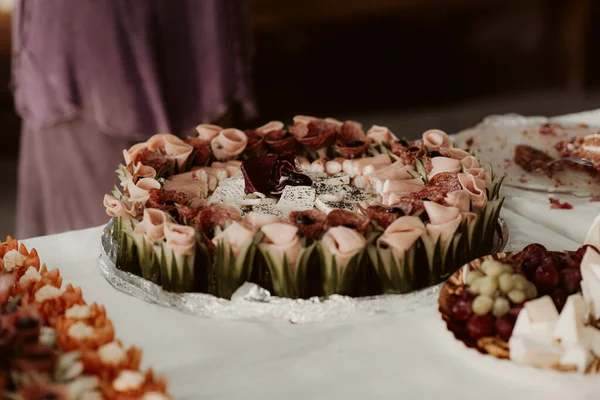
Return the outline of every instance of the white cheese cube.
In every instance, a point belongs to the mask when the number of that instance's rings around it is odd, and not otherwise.
[[[583,331],[584,329],[584,338],[586,347],[590,349],[597,357],[600,357],[600,330],[592,326],[584,326]]]
[[[350,177],[346,174],[340,173],[342,174],[337,174],[323,180],[322,183],[326,184],[327,185],[337,186],[342,185],[348,185],[350,182]]]
[[[223,203],[228,204],[235,203],[245,197],[245,191],[244,180],[237,177],[225,179],[221,182],[209,199],[209,203]]]
[[[557,322],[559,314],[550,296],[544,296],[537,299],[532,300],[525,303],[524,308],[528,313],[530,320],[535,323],[542,322]]]
[[[569,296],[556,324],[553,334],[554,339],[560,340],[561,344],[571,346],[583,344],[583,327],[585,316],[584,304],[583,297],[577,293],[573,295]]]
[[[512,337],[529,337],[539,342],[548,343],[554,342],[552,336],[557,322],[533,322],[527,310],[523,309],[519,314],[513,330]]]
[[[278,209],[276,204],[260,204],[262,205],[254,206],[252,207],[252,211],[257,213],[271,215],[276,216],[282,218],[283,216],[282,212]]]
[[[285,216],[289,215],[290,212],[297,211],[312,210],[315,202],[315,190],[309,186],[286,186],[283,191],[280,199],[277,205],[278,210]]]
[[[353,211],[356,209],[356,203],[346,202],[347,201],[336,202],[328,201],[319,196],[315,202],[315,208],[328,214],[332,211],[336,209],[340,209],[344,210]]]
[[[523,336],[513,336],[509,339],[510,359],[515,362],[526,365],[543,368],[548,368],[560,362],[563,352],[561,347],[551,343],[542,343],[537,341],[532,338]]]

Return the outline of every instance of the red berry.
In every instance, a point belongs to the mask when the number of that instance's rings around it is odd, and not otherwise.
[[[534,243],[525,247],[522,251],[524,253],[547,253],[547,249],[542,245],[540,244]]]
[[[471,316],[472,312],[471,304],[472,300],[468,299],[459,298],[454,304],[451,309],[453,318],[459,321],[465,321]]]
[[[561,288],[556,288],[552,293],[552,299],[559,313],[561,312],[566,302],[568,296],[565,290]]]
[[[535,270],[534,281],[537,287],[538,291],[543,293],[547,293],[551,292],[554,288],[556,288],[559,282],[559,274],[554,262],[554,260],[550,257],[546,257],[541,265]]]
[[[594,249],[594,250],[598,252],[598,250],[595,246],[591,245],[583,245],[576,251],[577,257],[578,255],[581,260],[583,258],[588,248]]]
[[[582,259],[575,253],[571,252],[564,255],[563,254],[561,268],[580,268],[581,261]]]
[[[494,319],[491,315],[487,314],[482,316],[475,315],[470,318],[467,324],[467,331],[470,337],[474,339],[478,339],[484,337],[490,336],[493,334],[494,326]]]
[[[573,294],[578,292],[582,289],[580,285],[582,278],[581,271],[576,268],[568,268],[560,271],[560,276],[561,286],[565,291],[568,295]]]
[[[508,314],[497,319],[495,325],[496,330],[502,339],[508,341],[510,338],[516,321],[514,317]]]
[[[516,320],[520,312],[524,307],[523,303],[519,305],[516,305],[511,308],[509,312],[509,315]]]

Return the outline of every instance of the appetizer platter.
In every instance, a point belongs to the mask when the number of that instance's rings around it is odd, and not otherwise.
[[[374,126],[365,131],[359,122],[297,116],[289,127],[278,121],[247,131],[208,125],[197,126],[197,136],[182,140],[172,135],[157,135],[124,151],[125,164],[117,171],[122,186],[104,197],[104,206],[113,219],[102,239],[101,271],[119,289],[158,303],[198,314],[189,295],[223,304],[222,300],[246,298],[308,299],[310,303],[339,298],[371,298],[379,295],[406,294],[440,284],[465,262],[502,249],[508,232],[499,215],[503,200],[499,195],[501,181],[484,163],[455,146],[445,133],[436,129],[425,132],[419,141],[398,140],[386,127]]]
[[[541,244],[531,244],[519,252],[493,254],[472,261],[453,274],[441,289],[438,302],[439,310],[450,332],[466,346],[501,359],[509,359],[513,362],[534,367],[591,374],[600,373],[600,255],[599,249],[600,241],[598,218],[589,233],[585,244],[576,251],[549,251]]]
[[[97,304],[88,304],[83,298],[81,289],[69,285],[63,286],[59,269],[50,270],[41,262],[36,249],[29,250],[24,246],[8,236],[6,242],[0,244],[0,399],[68,399],[79,400],[114,399],[169,400],[164,379],[156,376],[151,369],[144,371],[140,369],[142,351],[135,347],[126,347],[116,338],[114,325],[107,315],[104,307]]]
[[[562,193],[568,193],[583,197],[596,197],[600,195],[599,173],[600,169],[600,135],[600,128],[584,124],[566,123],[558,123],[542,117],[524,117],[515,115],[489,117],[476,126],[457,135],[456,145],[469,151],[490,163],[497,174],[505,176],[505,185],[539,191]]]

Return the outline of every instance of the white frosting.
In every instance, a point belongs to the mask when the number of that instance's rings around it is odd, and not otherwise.
[[[35,300],[39,303],[59,297],[62,293],[62,290],[53,286],[49,285],[45,285],[36,292],[35,296]]]
[[[140,372],[128,370],[123,370],[119,375],[113,382],[113,389],[119,392],[123,392],[140,388],[144,384],[145,378]]]
[[[27,258],[16,250],[9,250],[4,256],[3,258],[4,270],[8,272],[12,272],[15,268],[22,267],[26,259]]]
[[[115,342],[111,342],[102,346],[98,349],[98,353],[101,360],[105,365],[118,365],[123,362],[126,358],[126,354],[122,347],[119,343]]]
[[[65,317],[75,319],[86,319],[90,317],[91,315],[91,310],[89,306],[85,305],[74,305],[65,312]]]
[[[41,280],[41,276],[38,271],[35,267],[29,267],[26,271],[24,275],[20,278],[19,282],[22,286],[32,281],[39,281]]]
[[[94,335],[94,328],[84,322],[80,321],[73,325],[68,329],[67,334],[72,338],[77,340],[81,340],[93,337]]]

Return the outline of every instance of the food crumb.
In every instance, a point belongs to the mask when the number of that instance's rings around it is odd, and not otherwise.
[[[595,197],[597,198],[592,198],[588,201],[591,202],[600,202],[600,198]]]
[[[549,199],[551,209],[565,209],[563,210],[573,209],[573,205],[567,202],[561,202],[559,199],[551,197]]]
[[[527,184],[528,182],[528,181],[524,176],[520,176],[522,177],[518,180],[523,184]]]

